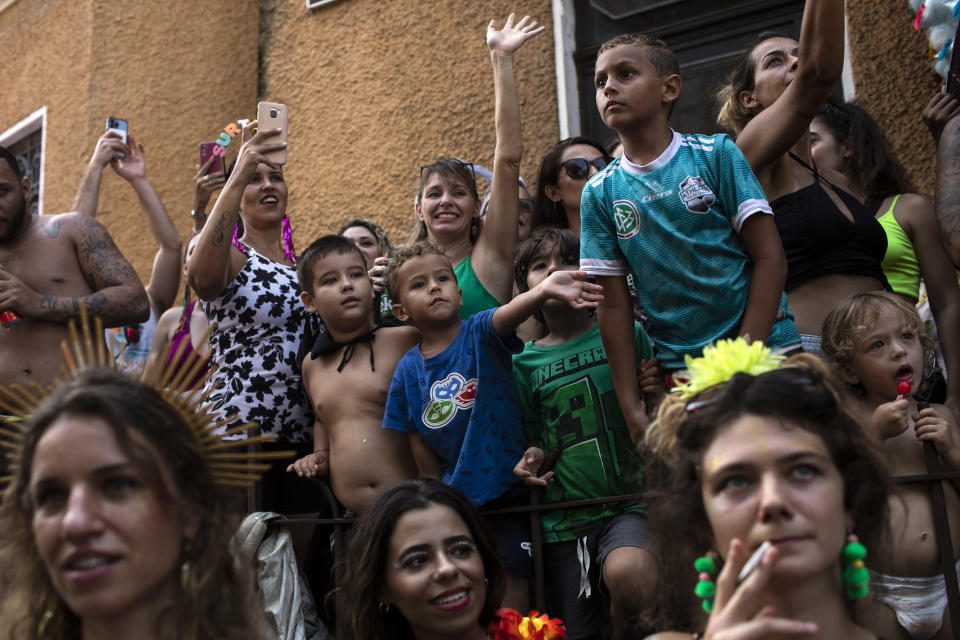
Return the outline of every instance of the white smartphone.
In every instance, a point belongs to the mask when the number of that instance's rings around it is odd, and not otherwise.
[[[111,117],[107,119],[106,126],[107,131],[114,131],[120,134],[124,144],[128,143],[127,135],[128,133],[128,122],[123,119],[113,118]],[[125,154],[117,153],[117,158],[121,160],[125,159]]]
[[[257,129],[268,129],[279,128],[281,131],[278,139],[273,137],[272,142],[287,142],[288,116],[288,109],[287,105],[281,103],[263,102],[258,102]],[[285,164],[286,158],[286,148],[268,153],[266,158],[274,164],[281,165]]]

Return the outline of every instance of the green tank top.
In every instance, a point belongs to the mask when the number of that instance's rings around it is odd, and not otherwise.
[[[894,292],[917,299],[919,295],[920,269],[913,246],[908,236],[892,214],[901,195],[896,195],[893,200],[890,207],[878,220],[887,235],[887,249],[882,262],[882,268]]]
[[[471,265],[471,255],[469,254],[454,267],[454,273],[458,281],[458,285],[462,292],[463,304],[459,313],[460,319],[466,319],[475,314],[485,310],[501,306],[500,302],[486,290],[477,277]]]

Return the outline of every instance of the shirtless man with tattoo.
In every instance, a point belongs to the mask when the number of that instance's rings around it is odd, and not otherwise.
[[[13,311],[21,318],[19,323],[0,329],[0,384],[47,385],[57,376],[62,362],[60,343],[69,337],[67,321],[76,316],[82,300],[91,316],[100,317],[106,327],[137,323],[145,320],[149,313],[147,296],[137,274],[119,251],[105,228],[93,219],[78,213],[54,215],[32,215],[26,210],[31,185],[19,170],[15,157],[6,149],[0,146],[0,311]]]

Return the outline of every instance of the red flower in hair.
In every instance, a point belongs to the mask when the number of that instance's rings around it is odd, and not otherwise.
[[[508,608],[502,608],[496,613],[500,618],[499,622],[492,622],[488,629],[488,634],[492,640],[558,640],[566,638],[566,631],[561,620],[556,618],[549,618],[547,614],[541,614],[535,610],[530,611],[527,617],[523,617],[518,611]]]

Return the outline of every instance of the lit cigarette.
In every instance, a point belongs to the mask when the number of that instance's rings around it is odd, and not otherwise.
[[[751,556],[741,570],[738,577],[738,582],[741,582],[747,578],[759,565],[767,551],[771,546],[770,541],[764,541],[761,545]]]

